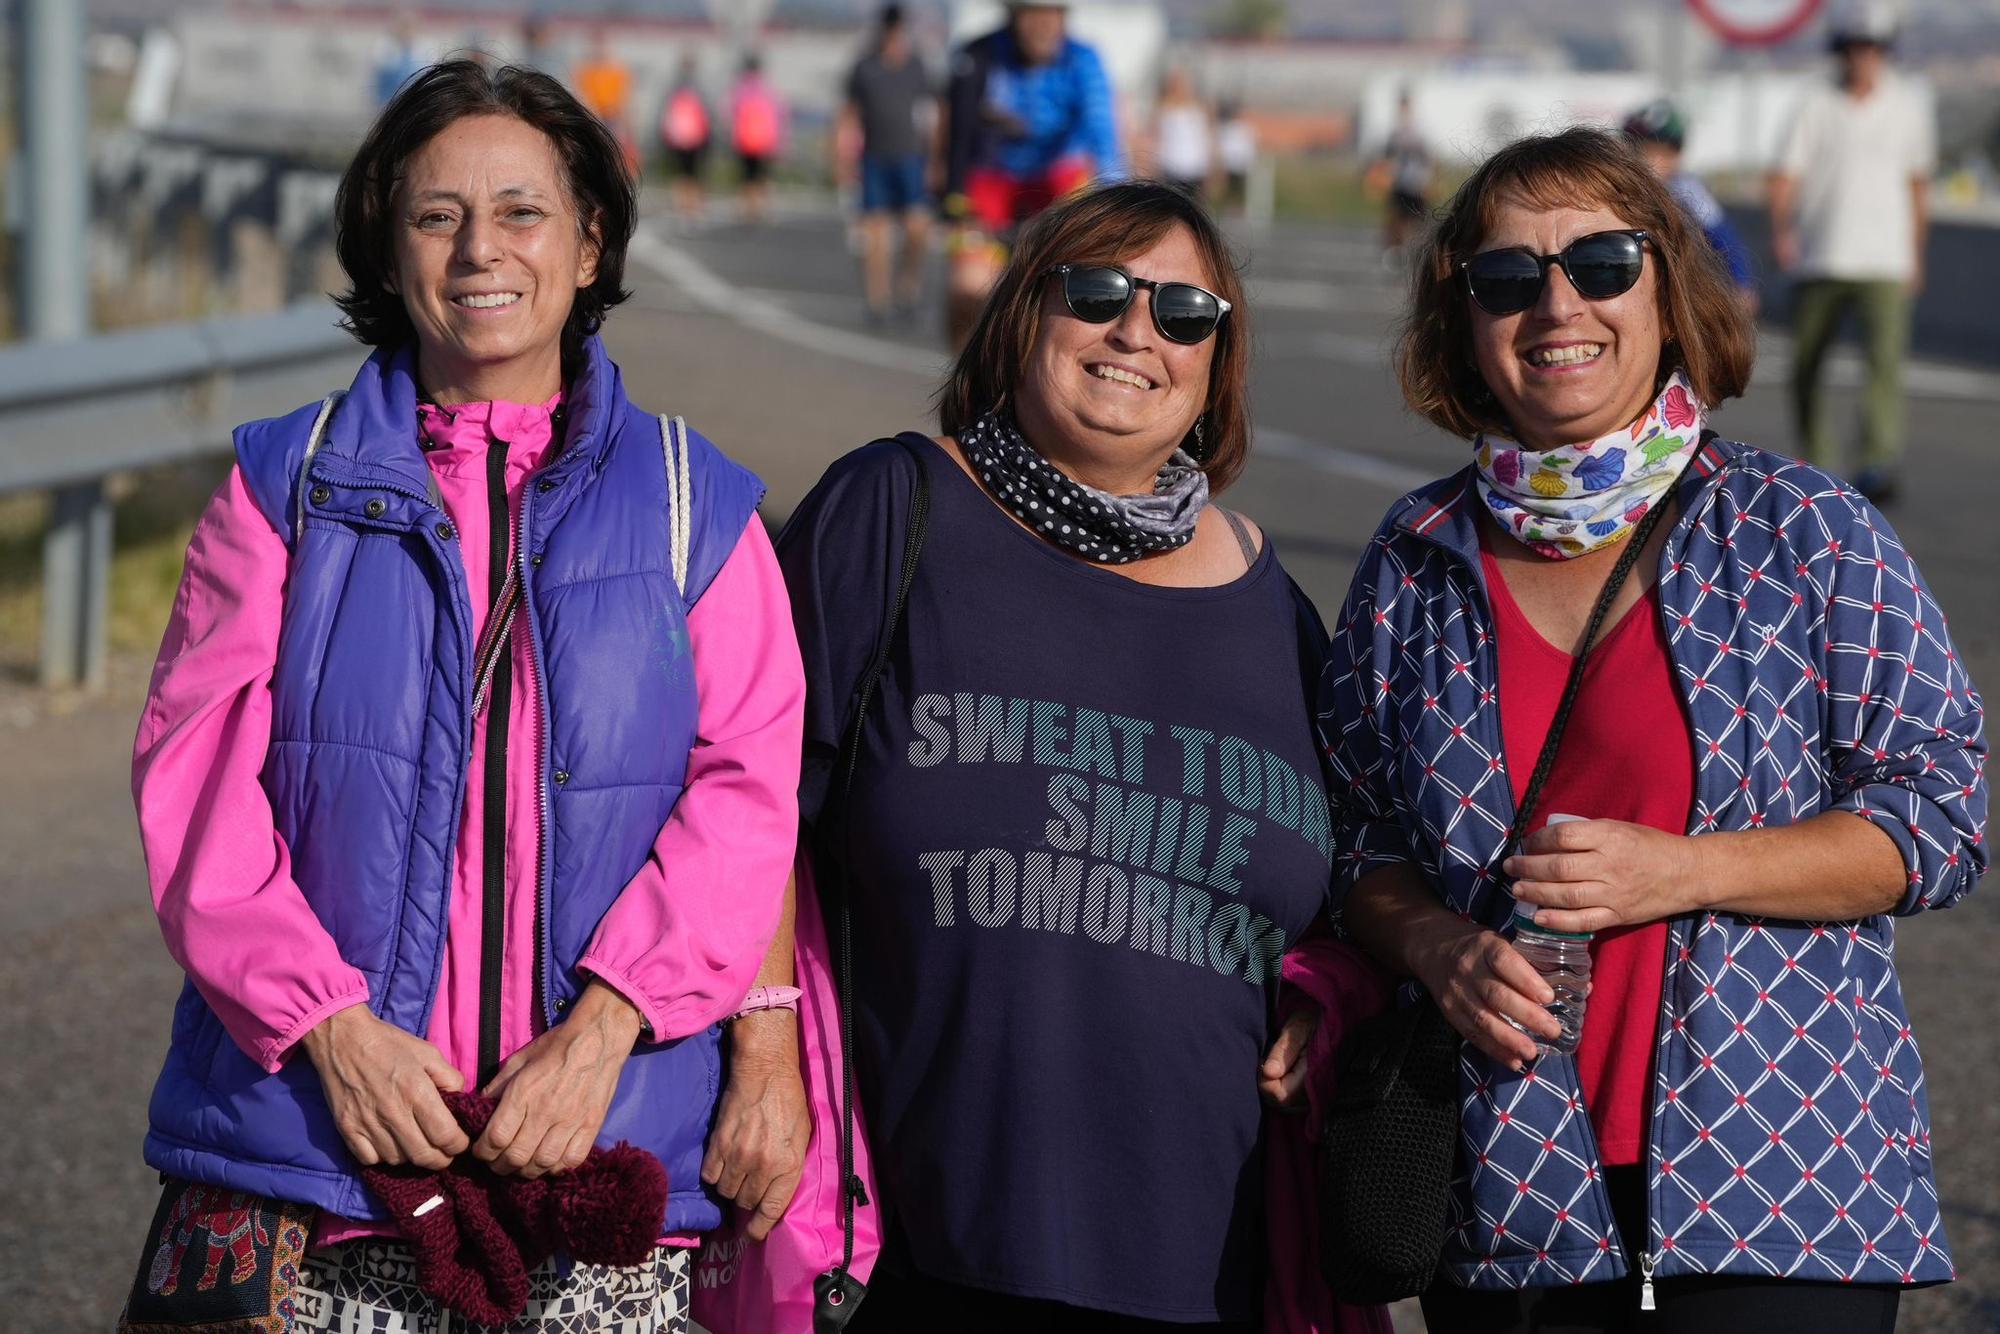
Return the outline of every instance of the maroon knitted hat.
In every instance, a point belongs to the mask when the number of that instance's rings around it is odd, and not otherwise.
[[[468,1151],[441,1173],[409,1166],[363,1168],[364,1181],[389,1210],[415,1253],[420,1286],[444,1305],[476,1323],[499,1325],[518,1317],[526,1306],[529,1274],[551,1255],[561,1254],[581,1263],[622,1267],[642,1264],[654,1249],[663,1225],[668,1186],[665,1170],[654,1154],[621,1141],[611,1149],[593,1148],[582,1165],[570,1172],[528,1180],[498,1174]],[[471,1091],[443,1096],[468,1137],[477,1140],[497,1106],[496,1100]]]

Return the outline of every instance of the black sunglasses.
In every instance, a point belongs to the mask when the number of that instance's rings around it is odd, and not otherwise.
[[[1505,316],[1531,309],[1540,299],[1550,265],[1559,263],[1575,290],[1586,299],[1601,300],[1616,297],[1631,289],[1641,276],[1648,232],[1641,230],[1607,230],[1580,237],[1558,253],[1538,255],[1524,247],[1485,251],[1460,264],[1471,300],[1490,315]]]
[[[1103,324],[1115,321],[1126,311],[1140,287],[1151,291],[1151,315],[1158,332],[1171,341],[1187,345],[1198,344],[1212,335],[1232,306],[1230,302],[1196,285],[1179,282],[1159,282],[1133,276],[1114,266],[1081,266],[1064,264],[1054,266],[1049,272],[1062,277],[1064,301],[1072,314],[1088,323]]]

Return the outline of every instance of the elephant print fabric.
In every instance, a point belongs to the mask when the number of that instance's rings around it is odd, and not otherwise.
[[[119,1328],[132,1334],[238,1334],[282,1334],[293,1329],[300,1263],[312,1227],[313,1210],[226,1188],[170,1179],[164,1188]]]

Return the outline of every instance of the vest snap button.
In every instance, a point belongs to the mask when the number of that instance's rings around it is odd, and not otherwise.
[[[385,512],[387,507],[385,502],[380,497],[371,499],[365,504],[364,511],[369,518],[380,518]]]
[[[535,567],[540,567],[543,562],[543,555],[538,553],[531,557],[531,565]]]
[[[555,486],[555,482],[551,479],[544,479],[537,483],[537,492],[545,494],[553,490]]]
[[[557,770],[553,776],[556,784],[561,785],[565,785],[569,780],[570,776],[567,770]]]
[[[310,492],[309,498],[312,503],[318,505],[324,505],[330,498],[330,489],[324,485],[315,485]]]
[[[564,998],[559,997],[554,1000],[553,1007],[557,1013],[562,1013],[567,1009],[568,1001]]]
[[[437,535],[441,540],[450,541],[455,537],[455,529],[449,521],[438,523],[436,530]]]

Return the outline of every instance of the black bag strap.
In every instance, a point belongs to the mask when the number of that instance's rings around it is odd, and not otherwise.
[[[855,1246],[855,1209],[866,1201],[865,1189],[854,1169],[854,1031],[852,985],[853,946],[850,899],[847,889],[847,858],[840,858],[836,875],[838,907],[836,981],[842,1049],[840,1164],[842,1180],[843,1247],[841,1264],[816,1280],[814,1325],[817,1334],[829,1334],[845,1326],[866,1290],[850,1274]],[[897,587],[884,619],[873,657],[862,672],[853,695],[838,768],[842,820],[849,807],[867,713],[891,655],[927,533],[930,484],[923,444],[906,434],[894,438],[909,454],[914,466]]]
[[[1530,824],[1555,761],[1591,653],[1610,608],[1668,506],[1670,497],[1661,497],[1645,515],[1625,545],[1598,596],[1589,619],[1580,651],[1574,657],[1561,699],[1506,840],[1494,862],[1496,866],[1514,852]]]

